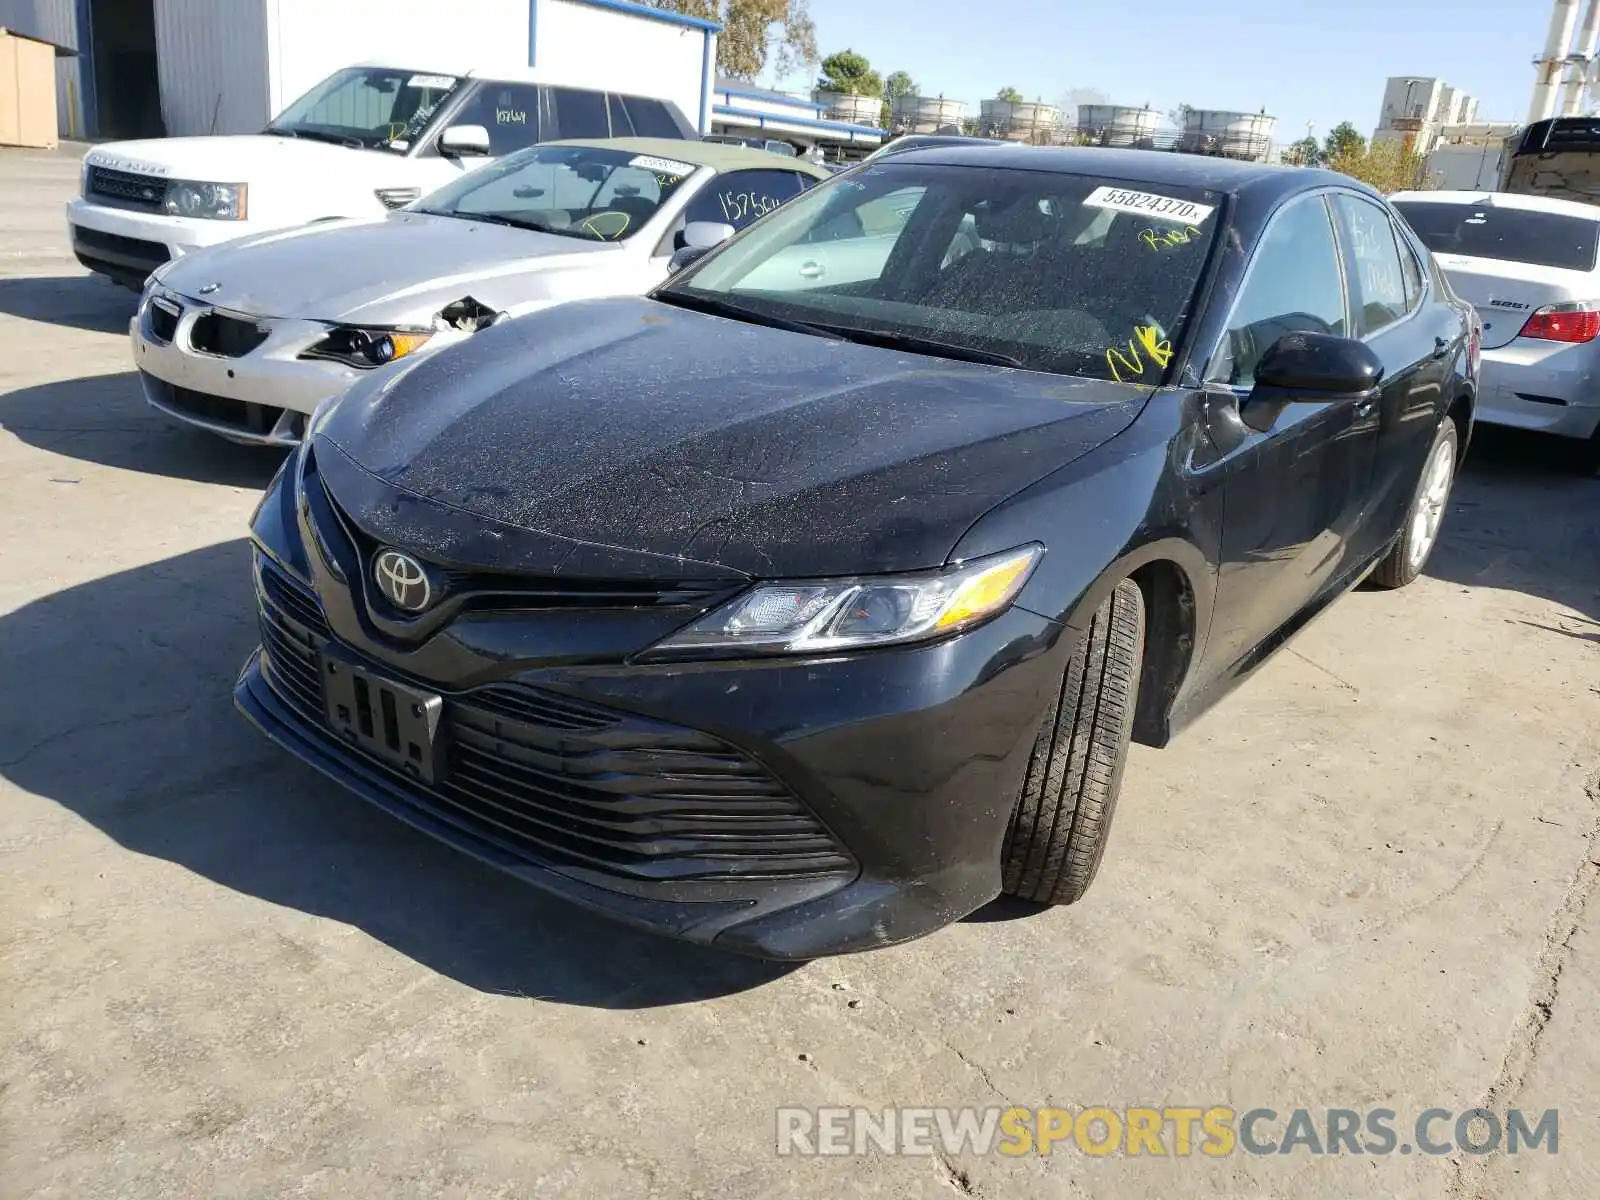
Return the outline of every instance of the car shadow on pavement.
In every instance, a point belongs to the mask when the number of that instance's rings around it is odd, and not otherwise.
[[[1578,613],[1584,628],[1556,629],[1552,632],[1593,636],[1594,622],[1600,621],[1600,478],[1583,476],[1574,469],[1569,447],[1558,440],[1520,431],[1479,425],[1455,487],[1439,541],[1425,569],[1429,576],[1465,585],[1515,591],[1553,601]]]
[[[0,277],[0,314],[95,332],[125,334],[139,302],[135,293],[96,275],[48,277]]]
[[[149,474],[242,487],[265,487],[284,456],[283,450],[243,445],[185,426],[146,405],[137,374],[132,371],[49,383],[0,394],[0,427],[32,446],[69,458]]]
[[[434,841],[349,794],[269,744],[232,708],[231,691],[238,670],[256,642],[247,546],[242,538],[96,580],[40,599],[0,618],[0,675],[10,679],[0,711],[0,775],[21,789],[57,802],[128,850],[177,864],[223,887],[357,928],[431,969],[479,990],[575,1005],[630,1009],[683,1003],[758,987],[795,969],[633,931],[537,891]]]

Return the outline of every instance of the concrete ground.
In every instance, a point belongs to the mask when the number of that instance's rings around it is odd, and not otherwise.
[[[178,428],[142,405],[125,346],[132,296],[80,272],[66,247],[61,206],[77,181],[71,156],[0,152],[0,1197],[666,1197],[1593,1197],[1600,1183],[1600,483],[1553,467],[1544,444],[1484,436],[1469,460],[1427,578],[1402,593],[1354,592],[1170,751],[1134,750],[1105,870],[1081,906],[1025,916],[999,906],[914,945],[787,970],[655,940],[538,896],[371,810],[271,748],[230,708],[231,681],[254,642],[243,537],[249,513],[277,460]],[[1557,1155],[1089,1157],[1066,1145],[1052,1155],[798,1159],[774,1153],[777,1105],[1004,1105],[1394,1108],[1403,1132],[1424,1108],[1560,1109]]]

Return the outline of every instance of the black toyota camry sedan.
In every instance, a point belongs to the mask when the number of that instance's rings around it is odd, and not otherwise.
[[[649,298],[577,302],[491,327],[447,351],[367,381],[319,412],[252,519],[262,644],[237,681],[237,704],[270,738],[373,803],[534,885],[650,929],[766,957],[797,959],[882,946],[934,931],[1004,892],[1046,905],[1077,901],[1100,866],[1130,740],[1161,747],[1343,592],[1364,578],[1393,589],[1416,578],[1432,549],[1473,420],[1480,329],[1410,231],[1377,194],[1341,175],[1145,151],[948,147],[891,156],[817,187],[681,269]]]

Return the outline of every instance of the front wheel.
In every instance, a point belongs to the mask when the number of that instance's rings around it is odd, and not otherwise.
[[[1035,903],[1063,905],[1075,902],[1088,890],[1103,856],[1131,736],[1145,639],[1145,604],[1138,583],[1124,579],[1096,612],[1088,631],[1071,659],[1057,700],[1043,722],[1002,849],[1003,892]]]
[[[1421,475],[1414,498],[1399,539],[1373,572],[1371,578],[1377,586],[1391,589],[1407,586],[1420,575],[1435,545],[1445,512],[1454,478],[1458,444],[1455,422],[1447,416],[1440,424]]]

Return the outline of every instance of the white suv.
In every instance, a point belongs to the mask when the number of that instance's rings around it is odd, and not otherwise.
[[[163,138],[96,146],[84,158],[81,195],[67,206],[74,253],[83,265],[138,291],[155,268],[194,249],[251,234],[329,218],[379,215],[439,188],[490,158],[553,138],[658,137],[694,140],[699,135],[677,107],[667,100],[546,84],[534,80],[366,64],[339,70],[289,106],[258,135]]]

